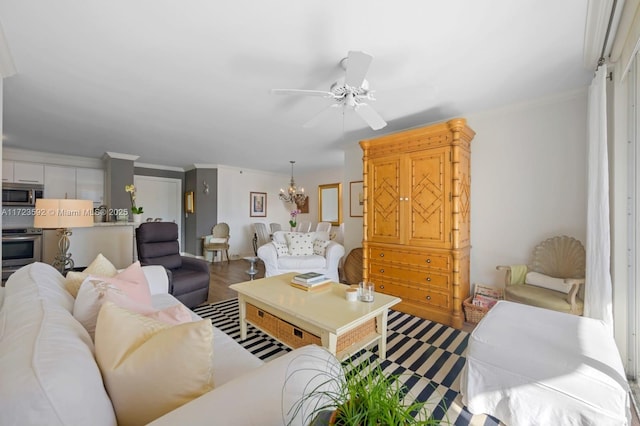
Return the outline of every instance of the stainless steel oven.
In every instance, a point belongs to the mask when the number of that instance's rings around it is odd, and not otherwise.
[[[4,283],[9,276],[18,269],[33,262],[38,262],[42,260],[42,229],[30,227],[24,227],[20,228],[6,228],[2,230],[2,282]]]

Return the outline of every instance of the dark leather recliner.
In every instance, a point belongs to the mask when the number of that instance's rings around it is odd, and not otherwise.
[[[208,297],[210,274],[208,263],[202,260],[186,256],[181,256],[179,252],[178,231],[178,225],[172,222],[144,222],[136,230],[136,244],[138,258],[142,265],[163,265],[168,272],[169,278],[169,292],[187,307],[191,308],[206,302]]]

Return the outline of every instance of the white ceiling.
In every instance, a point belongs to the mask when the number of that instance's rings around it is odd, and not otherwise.
[[[134,0],[0,0],[0,18],[18,73],[4,81],[4,146],[100,158],[105,151],[140,155],[139,162],[187,168],[195,163],[218,164],[289,173],[289,160],[296,160],[296,171],[341,166],[345,143],[457,116],[585,87],[594,73],[582,64],[587,6],[586,0],[400,0],[303,0]],[[269,88],[285,88],[325,90],[344,73],[338,63],[351,50],[363,50],[375,56],[367,77],[377,99],[372,105],[390,125],[374,133],[351,111],[333,115],[310,130],[301,126],[330,102],[321,98],[270,95]]]

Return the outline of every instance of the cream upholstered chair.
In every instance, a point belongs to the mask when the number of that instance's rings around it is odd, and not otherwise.
[[[497,266],[498,270],[505,271],[505,299],[525,304],[578,315],[582,315],[584,305],[583,301],[585,277],[585,267],[586,257],[585,250],[581,242],[574,238],[566,236],[556,236],[542,242],[534,248],[530,265]]]
[[[204,237],[203,246],[203,252],[213,252],[213,259],[218,251],[226,253],[227,263],[230,261],[228,252],[229,248],[230,231],[227,223],[217,223],[212,229],[212,234]],[[222,253],[221,256],[221,261],[222,260]]]
[[[265,264],[265,277],[273,276],[290,272],[304,273],[309,272],[315,272],[323,274],[333,281],[339,282],[338,264],[345,252],[342,245],[330,240],[328,232],[311,232],[305,233],[282,231],[278,231],[273,234],[273,240],[260,246],[257,251],[257,255]]]

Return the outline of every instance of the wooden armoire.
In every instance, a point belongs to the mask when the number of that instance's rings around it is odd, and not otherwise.
[[[400,297],[402,301],[395,309],[458,328],[462,327],[464,320],[462,302],[469,294],[470,222],[470,143],[475,134],[462,117],[444,122],[359,142],[363,150],[364,204],[363,279],[374,282],[376,291]]]

